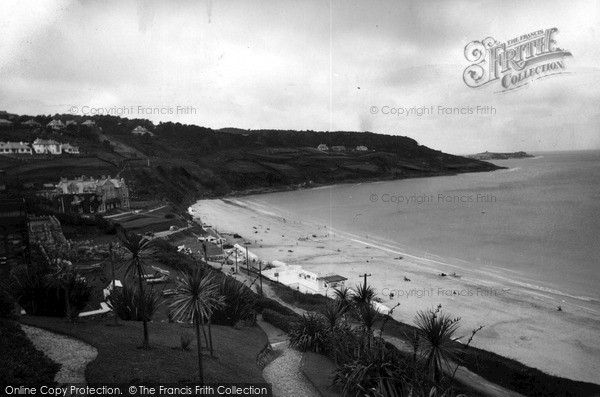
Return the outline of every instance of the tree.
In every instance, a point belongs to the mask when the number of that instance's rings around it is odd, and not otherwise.
[[[138,285],[140,296],[139,303],[139,307],[142,318],[144,337],[143,346],[146,350],[150,347],[149,342],[148,328],[147,319],[145,313],[145,299],[143,274],[145,274],[143,257],[148,254],[151,248],[151,240],[136,234],[128,232],[121,228],[117,234],[124,247],[128,252],[130,258],[126,258],[126,266],[125,277],[131,274],[138,279]]]
[[[170,306],[173,318],[184,321],[188,321],[192,320],[194,324],[196,335],[199,373],[199,383],[204,383],[201,347],[200,325],[205,319],[209,319],[213,311],[224,304],[223,297],[218,294],[218,285],[214,283],[213,277],[197,267],[192,273],[184,273],[183,277],[177,282],[176,292],[172,299]]]
[[[425,361],[425,367],[431,371],[433,380],[438,386],[440,384],[442,368],[444,364],[448,369],[450,366],[450,360],[454,358],[459,349],[459,345],[455,341],[454,333],[458,330],[460,318],[451,319],[450,315],[441,311],[441,305],[439,305],[436,310],[430,309],[418,312],[415,321],[420,344],[419,345],[420,352],[422,357]]]

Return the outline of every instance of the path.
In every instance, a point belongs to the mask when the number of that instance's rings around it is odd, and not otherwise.
[[[98,353],[96,348],[79,340],[34,327],[21,324],[22,329],[37,349],[41,351],[52,360],[61,365],[61,367],[55,376],[55,381],[60,384],[73,383],[86,384],[85,371],[87,364],[95,359]]]
[[[289,347],[287,336],[283,331],[262,320],[262,316],[257,317],[257,323],[267,335],[274,352],[280,355],[276,358],[263,369],[263,376],[267,382],[271,384],[274,397],[286,397],[290,396],[307,397],[317,397],[321,395],[316,388],[309,381],[301,370],[301,364],[303,353]]]

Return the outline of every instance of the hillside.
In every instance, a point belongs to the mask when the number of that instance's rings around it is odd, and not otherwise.
[[[80,148],[80,155],[5,155],[0,158],[0,169],[4,170],[10,186],[17,187],[27,182],[42,183],[57,183],[60,177],[112,175],[121,175],[128,181],[133,201],[165,199],[181,205],[186,205],[199,198],[316,186],[347,181],[393,179],[497,170],[495,165],[477,160],[446,154],[418,144],[415,140],[406,137],[342,131],[337,132],[227,129],[218,130],[176,123],[162,123],[156,126],[147,120],[131,120],[114,116],[94,116],[96,127],[84,127],[80,125],[86,119],[70,115],[34,116],[43,127],[52,119],[74,120],[78,123],[55,133],[44,127],[35,130],[24,128],[21,123],[32,116],[18,116],[12,128],[0,130],[0,141],[21,141],[30,143],[38,137],[76,145]],[[343,145],[347,150],[339,152],[316,150],[321,143],[329,147]],[[147,128],[153,135],[135,135],[130,132],[138,125]],[[356,151],[356,146],[366,146],[368,151]]]

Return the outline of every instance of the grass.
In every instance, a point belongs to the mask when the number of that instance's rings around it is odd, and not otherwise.
[[[141,350],[142,322],[120,322],[123,326],[115,327],[105,326],[112,321],[104,319],[81,320],[73,326],[63,319],[43,317],[24,316],[19,320],[23,323],[74,337],[94,346],[98,351],[98,357],[87,366],[85,374],[88,383],[126,383],[134,381],[169,383],[180,382],[193,382],[197,380],[197,361],[195,337],[190,351],[181,351],[180,346],[180,334],[194,331],[189,325],[170,323],[149,323],[151,350]],[[216,358],[211,358],[205,350],[203,359],[205,381],[217,383],[238,382],[265,382],[257,363],[257,357],[269,341],[264,333],[259,327],[250,327],[236,328],[213,325],[212,330]]]
[[[312,352],[305,352],[301,369],[302,371],[323,397],[336,397],[342,393],[338,385],[332,385],[333,379],[332,373],[334,372],[337,366],[333,360],[323,355]]]
[[[37,350],[33,344],[27,337],[16,322],[5,319],[0,319],[0,339],[3,341],[0,344],[0,384],[27,385],[35,385],[43,384],[50,385],[54,384],[54,377],[61,366],[44,355],[41,351]]]

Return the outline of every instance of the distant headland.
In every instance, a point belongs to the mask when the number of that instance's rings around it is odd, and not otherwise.
[[[486,151],[486,152],[470,155],[466,156],[466,157],[478,160],[501,160],[517,158],[529,158],[536,157],[523,151],[507,153],[490,152]]]

